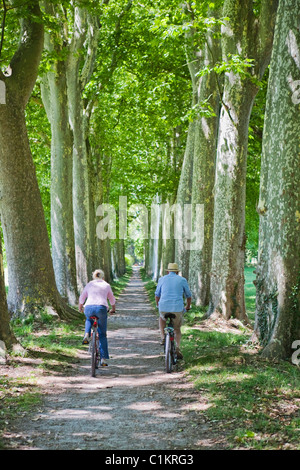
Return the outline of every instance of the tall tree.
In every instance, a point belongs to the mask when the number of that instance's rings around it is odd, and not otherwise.
[[[256,330],[264,349],[262,354],[267,357],[286,358],[291,357],[293,341],[300,339],[300,190],[300,147],[299,136],[300,116],[299,112],[300,96],[299,92],[300,74],[300,44],[299,21],[299,3],[295,0],[280,0],[279,4],[268,86],[265,123],[263,137],[260,195],[258,209],[260,216],[259,251],[256,285],[257,289]]]
[[[91,186],[89,168],[87,140],[88,136],[88,103],[83,100],[83,93],[93,71],[98,44],[99,22],[97,15],[92,14],[85,8],[76,5],[73,11],[73,31],[66,68],[66,77],[68,93],[68,108],[73,138],[73,204],[77,282],[80,292],[91,277],[93,266],[93,259],[95,255],[93,221],[95,217],[93,210]]]
[[[229,18],[222,28],[222,47],[223,61],[232,63],[229,69],[225,74],[224,89],[220,117],[216,167],[214,222],[212,266],[211,275],[211,297],[208,315],[221,313],[225,318],[236,317],[243,321],[248,321],[245,309],[244,289],[245,237],[245,195],[249,120],[254,100],[259,88],[257,82],[261,78],[270,59],[277,6],[277,0],[261,0],[259,12],[253,10],[253,0],[224,0],[223,16]],[[250,61],[252,66],[249,73],[238,65],[240,60],[246,65]]]
[[[22,15],[21,22],[21,32],[17,49],[12,58],[7,73],[0,72],[0,79],[5,83],[6,91],[6,103],[0,105],[0,162],[1,166],[0,183],[0,191],[1,197],[0,212],[7,258],[9,282],[8,305],[10,311],[26,313],[37,308],[48,306],[55,309],[62,317],[74,316],[75,312],[63,303],[56,286],[44,213],[26,129],[25,114],[25,108],[36,80],[44,39],[44,28],[38,1],[33,1],[25,8],[21,7],[16,9]]]
[[[11,349],[14,344],[17,344],[17,341],[14,336],[10,327],[9,322],[10,324],[10,319],[7,306],[5,284],[3,263],[2,250],[2,242],[0,236],[0,342],[2,341],[4,344],[4,348],[2,348],[0,343],[0,349]]]
[[[68,36],[67,38],[66,12],[62,5],[56,5],[46,2],[45,7],[45,12],[52,21],[56,20],[56,27],[45,34],[45,49],[49,61],[51,58],[51,66],[42,74],[41,87],[43,101],[51,127],[51,230],[52,256],[56,282],[59,292],[72,305],[76,305],[78,296],[77,290],[76,265],[73,214],[73,200],[72,196],[73,184],[73,134],[69,124],[68,99],[66,77]]]
[[[200,74],[203,69],[212,70],[220,60],[220,26],[217,21],[214,26],[213,22],[219,17],[219,9],[215,9],[208,12],[212,25],[206,35],[206,41],[202,48],[200,67],[197,72],[198,77],[197,83],[199,110],[195,122],[195,128],[192,185],[192,220],[196,221],[197,213],[200,209],[196,204],[201,204],[203,208],[203,227],[198,227],[203,233],[203,238],[200,242],[202,246],[189,252],[189,270],[188,277],[194,300],[196,305],[207,306],[209,302],[210,286],[210,277],[213,239],[214,201],[215,163],[219,119],[220,97],[222,86],[215,72]]]

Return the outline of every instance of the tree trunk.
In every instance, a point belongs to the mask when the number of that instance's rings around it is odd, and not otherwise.
[[[89,160],[87,144],[87,134],[88,122],[83,101],[82,92],[89,79],[93,69],[95,57],[98,45],[98,36],[99,26],[96,18],[92,17],[84,8],[74,8],[74,31],[67,63],[68,108],[73,136],[73,200],[75,243],[76,265],[78,290],[81,291],[90,279],[94,268],[92,256],[94,254],[92,249],[95,235],[93,231],[94,225],[92,218],[96,216],[92,211],[93,205],[91,201],[92,193],[89,169]],[[82,56],[79,52],[87,40],[89,44],[88,51],[83,64]]]
[[[196,278],[200,268],[197,264],[197,256],[189,249],[190,235],[187,230],[191,221],[184,220],[188,210],[184,208],[185,204],[190,205],[198,199],[197,189],[196,189],[198,173],[194,174],[194,170],[197,170],[197,166],[199,161],[199,136],[198,132],[201,127],[199,120],[199,110],[196,117],[192,116],[192,120],[189,125],[187,137],[186,146],[177,195],[177,204],[181,207],[182,229],[182,236],[175,240],[175,257],[181,270],[182,276],[190,280],[189,275],[189,271],[192,276],[191,281],[193,285],[195,294],[195,289],[198,283]],[[197,106],[201,106],[200,101],[203,93],[203,89],[200,84],[205,82],[206,78],[200,79],[198,75],[204,64],[204,54],[202,49],[202,44],[198,45],[194,33],[194,29],[190,28],[186,36],[186,52],[188,64],[192,85],[192,98],[191,103],[192,109],[197,109]],[[184,8],[186,14],[191,15],[191,12],[186,4]],[[193,264],[190,272],[190,262],[193,258]],[[191,216],[195,214],[192,207]],[[197,160],[194,165],[194,157]],[[193,21],[193,14],[190,19]]]
[[[7,306],[6,297],[5,285],[3,264],[2,249],[2,243],[0,238],[0,362],[2,357],[1,351],[10,350],[17,341],[9,326],[10,320]],[[1,341],[3,344],[1,347]]]
[[[181,234],[175,240],[175,259],[179,266],[179,268],[183,277],[188,278],[189,270],[189,264],[190,252],[187,248],[187,243],[188,241],[185,232],[184,216],[185,212],[184,207],[185,204],[191,204],[192,198],[192,180],[193,162],[194,152],[195,130],[195,121],[189,123],[186,147],[184,157],[178,189],[176,202],[181,208],[180,215],[176,216],[181,218],[182,226]]]
[[[176,211],[173,210],[176,208],[176,200],[178,188],[175,184],[166,198],[166,202],[161,206],[162,210],[162,246],[161,272],[163,276],[165,274],[169,263],[175,262],[176,242],[175,235],[176,237],[176,230],[175,226],[176,220]],[[177,173],[181,171],[181,167],[183,156],[181,141],[182,137],[181,132],[181,126],[178,126],[172,129],[171,138],[169,144],[169,149],[167,157],[169,166],[173,169],[173,175],[177,177]]]
[[[291,358],[293,341],[300,339],[300,194],[300,149],[299,138],[300,116],[299,112],[300,52],[299,15],[294,14],[300,9],[297,0],[281,0],[279,5],[268,87],[265,123],[263,139],[260,196],[258,208],[260,216],[260,227],[259,250],[256,285],[257,289],[256,322],[256,331],[264,348],[263,355],[267,357],[284,358]]]
[[[168,264],[174,262],[175,258],[175,249],[174,226],[174,218],[170,210],[175,200],[176,195],[174,195],[173,198],[168,200],[167,203],[163,204],[162,219],[162,231],[161,254],[161,275],[165,275]]]
[[[25,108],[36,79],[38,67],[43,46],[43,26],[41,21],[34,22],[33,18],[40,17],[38,2],[31,2],[31,16],[22,21],[22,40],[10,64],[12,71],[11,76],[0,76],[6,86],[6,104],[1,104],[0,123],[0,157],[1,171],[0,178],[1,218],[7,257],[9,282],[8,303],[9,310],[15,313],[21,312],[25,314],[44,307],[54,308],[62,316],[75,313],[63,305],[56,287],[43,208],[27,134],[25,119]]]
[[[69,124],[68,105],[66,79],[66,60],[58,60],[52,65],[52,69],[43,77],[41,88],[43,101],[51,127],[51,224],[52,256],[56,282],[60,294],[72,305],[76,305],[78,299],[76,273],[74,230],[73,218],[72,183],[72,168],[73,135]],[[46,49],[51,52],[61,53],[61,41],[57,41],[57,37],[48,33],[45,40]],[[47,12],[54,14],[53,8]],[[59,30],[63,30],[63,25]]]
[[[193,296],[193,300],[196,305],[207,306],[209,302],[211,262],[212,255],[213,237],[214,195],[213,191],[215,179],[215,166],[218,128],[219,118],[220,96],[218,79],[214,73],[210,72],[211,74],[205,75],[201,78],[198,86],[199,94],[198,100],[200,103],[206,100],[214,115],[206,117],[200,114],[195,123],[195,135],[193,165],[192,200],[193,219],[196,220],[196,212],[197,204],[202,204],[204,208],[204,216],[203,243],[201,249],[190,250],[189,273],[189,283]],[[220,60],[220,41],[218,37],[215,38],[212,33],[208,33],[207,42],[204,48],[204,66],[214,67],[216,62]]]
[[[258,88],[253,79],[261,79],[270,56],[273,26],[275,18],[277,3],[268,0],[262,1],[260,23],[254,16],[252,9],[252,0],[243,1],[237,0],[225,0],[223,16],[229,17],[229,22],[222,29],[222,45],[223,59],[227,60],[227,56],[237,54],[243,58],[249,58],[254,59],[254,65],[251,76],[240,74],[233,69],[225,74],[224,90],[220,118],[216,168],[214,224],[211,289],[211,297],[208,315],[221,313],[226,319],[234,317],[248,323],[245,307],[244,290],[245,234],[245,197],[248,133],[249,120],[253,104]]]

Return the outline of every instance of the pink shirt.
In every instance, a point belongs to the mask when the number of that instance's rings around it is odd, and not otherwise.
[[[87,299],[85,305],[103,305],[108,307],[107,299],[109,300],[111,305],[115,305],[115,298],[112,291],[110,284],[103,280],[91,280],[85,287],[80,296],[79,301],[80,304],[84,304],[85,300]]]

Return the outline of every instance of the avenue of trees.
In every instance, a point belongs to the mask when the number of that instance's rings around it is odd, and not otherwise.
[[[132,243],[142,251],[146,272],[155,280],[164,275],[168,262],[177,262],[192,288],[194,304],[206,309],[207,316],[233,317],[249,325],[245,304],[244,271],[246,258],[256,258],[256,312],[254,332],[266,357],[291,358],[293,341],[300,340],[300,140],[300,7],[297,0],[226,0],[183,2],[167,0],[137,2],[133,0],[79,0],[69,1],[5,0],[1,7],[0,66],[0,214],[1,220],[0,271],[0,340],[9,350],[16,342],[9,325],[11,317],[36,315],[44,308],[68,322],[77,317],[78,296],[96,268],[102,267],[107,281],[124,274],[126,253]],[[6,295],[4,279],[4,264],[8,273],[8,291]],[[192,245],[196,233],[201,243]]]

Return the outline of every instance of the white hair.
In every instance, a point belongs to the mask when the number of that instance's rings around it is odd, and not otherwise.
[[[100,269],[98,269],[94,271],[93,274],[93,279],[103,279],[104,277],[104,271]]]

